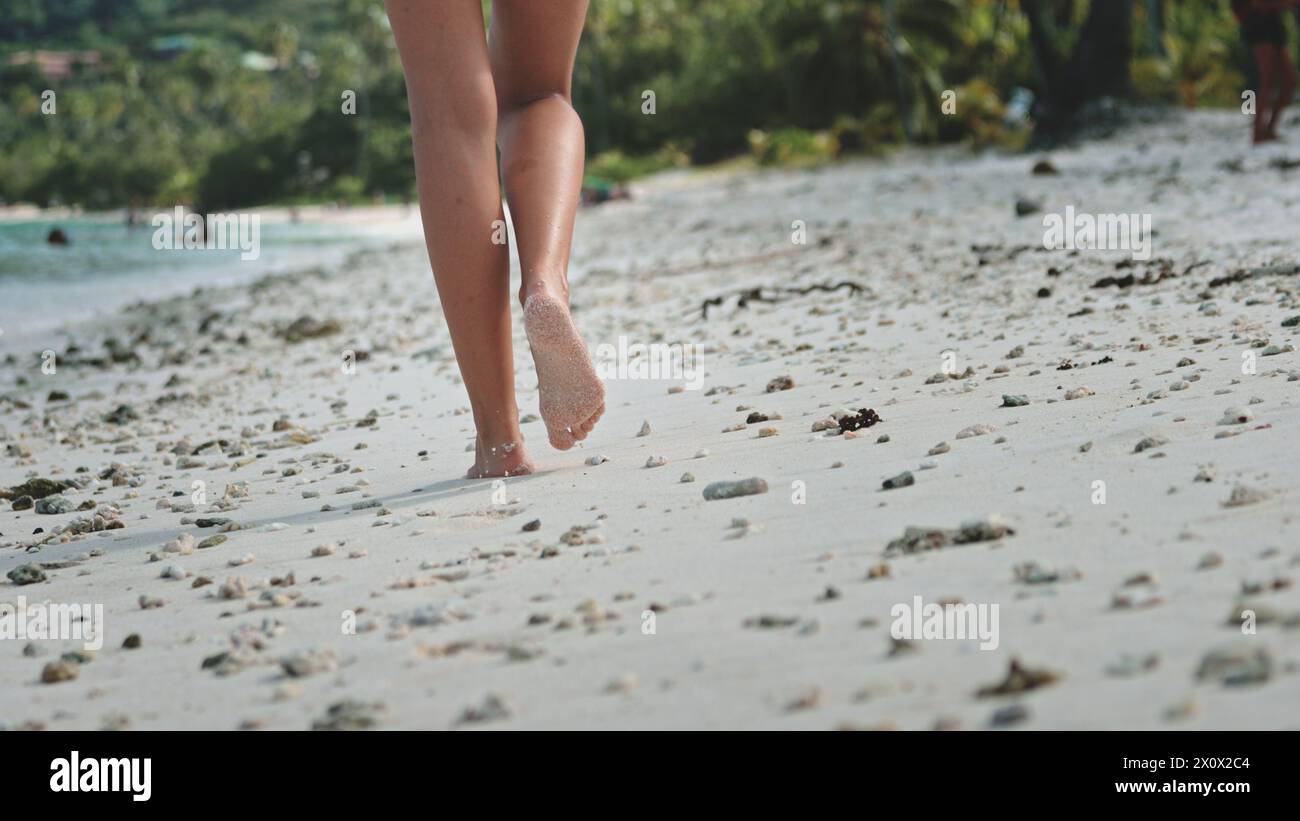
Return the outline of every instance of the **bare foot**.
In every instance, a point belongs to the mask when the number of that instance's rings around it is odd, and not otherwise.
[[[587,436],[604,411],[604,388],[594,369],[586,346],[573,324],[566,302],[544,293],[527,296],[523,306],[524,323],[538,375],[541,415],[546,425],[550,443],[559,450],[566,450]]]
[[[476,438],[476,459],[474,465],[467,471],[467,478],[473,479],[492,477],[506,477],[530,474],[534,471],[534,467],[521,442],[510,442],[497,446],[485,448],[481,440]]]

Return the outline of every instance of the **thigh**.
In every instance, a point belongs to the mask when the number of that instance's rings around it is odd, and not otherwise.
[[[1275,63],[1279,74],[1284,80],[1294,81],[1296,77],[1296,69],[1289,52],[1285,45],[1277,48],[1276,51]]]
[[[1252,46],[1260,76],[1259,80],[1261,85],[1271,85],[1275,70],[1275,50],[1273,46],[1263,43],[1256,43]]]
[[[1263,42],[1278,48],[1284,47],[1286,40],[1286,28],[1281,12],[1259,13],[1258,30],[1259,42]]]
[[[471,110],[482,107],[481,98],[494,101],[490,63],[488,58],[484,22],[480,0],[385,0],[385,5],[404,68],[413,122],[465,114],[484,113]]]
[[[499,102],[503,107],[521,104],[553,95],[570,98],[574,61],[588,6],[587,0],[493,0],[489,38],[489,52]]]

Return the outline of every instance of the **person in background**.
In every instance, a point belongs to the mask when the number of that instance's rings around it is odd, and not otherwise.
[[[1253,140],[1256,145],[1277,140],[1282,114],[1295,92],[1297,85],[1297,73],[1288,51],[1283,13],[1300,5],[1300,0],[1232,0],[1232,8],[1255,58],[1258,75]]]

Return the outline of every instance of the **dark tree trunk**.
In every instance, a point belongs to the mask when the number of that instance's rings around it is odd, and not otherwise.
[[[1102,96],[1122,96],[1129,91],[1129,66],[1132,54],[1132,0],[1094,0],[1066,72],[1071,86],[1078,89],[1077,104]]]
[[[1065,129],[1082,106],[1103,97],[1121,97],[1129,92],[1133,29],[1132,22],[1133,0],[1093,0],[1072,54],[1067,58],[1056,51],[1051,20],[1060,9],[1048,0],[1022,0],[1021,5],[1030,25],[1030,36],[1043,82],[1045,98],[1040,101],[1039,124],[1047,132],[1058,132]]]
[[[1053,42],[1054,24],[1046,12],[1042,0],[1021,0],[1021,6],[1029,22],[1031,43],[1044,88],[1044,94],[1048,100],[1053,100],[1064,92],[1058,87],[1063,80],[1063,61]]]
[[[1146,0],[1148,25],[1152,42],[1152,52],[1162,57],[1166,56],[1164,41],[1165,28],[1165,0]]]
[[[884,4],[887,36],[889,43],[894,74],[896,95],[905,138],[911,142],[912,136],[910,103],[905,85],[903,65],[898,45],[898,40],[896,6],[896,0],[885,0]]]

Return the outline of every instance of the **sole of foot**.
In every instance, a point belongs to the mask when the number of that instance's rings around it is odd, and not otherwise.
[[[593,366],[586,346],[573,323],[567,305],[553,296],[533,294],[526,298],[523,309],[524,323],[538,376],[540,413],[546,425],[551,446],[565,451],[586,437],[604,412],[604,388]]]

